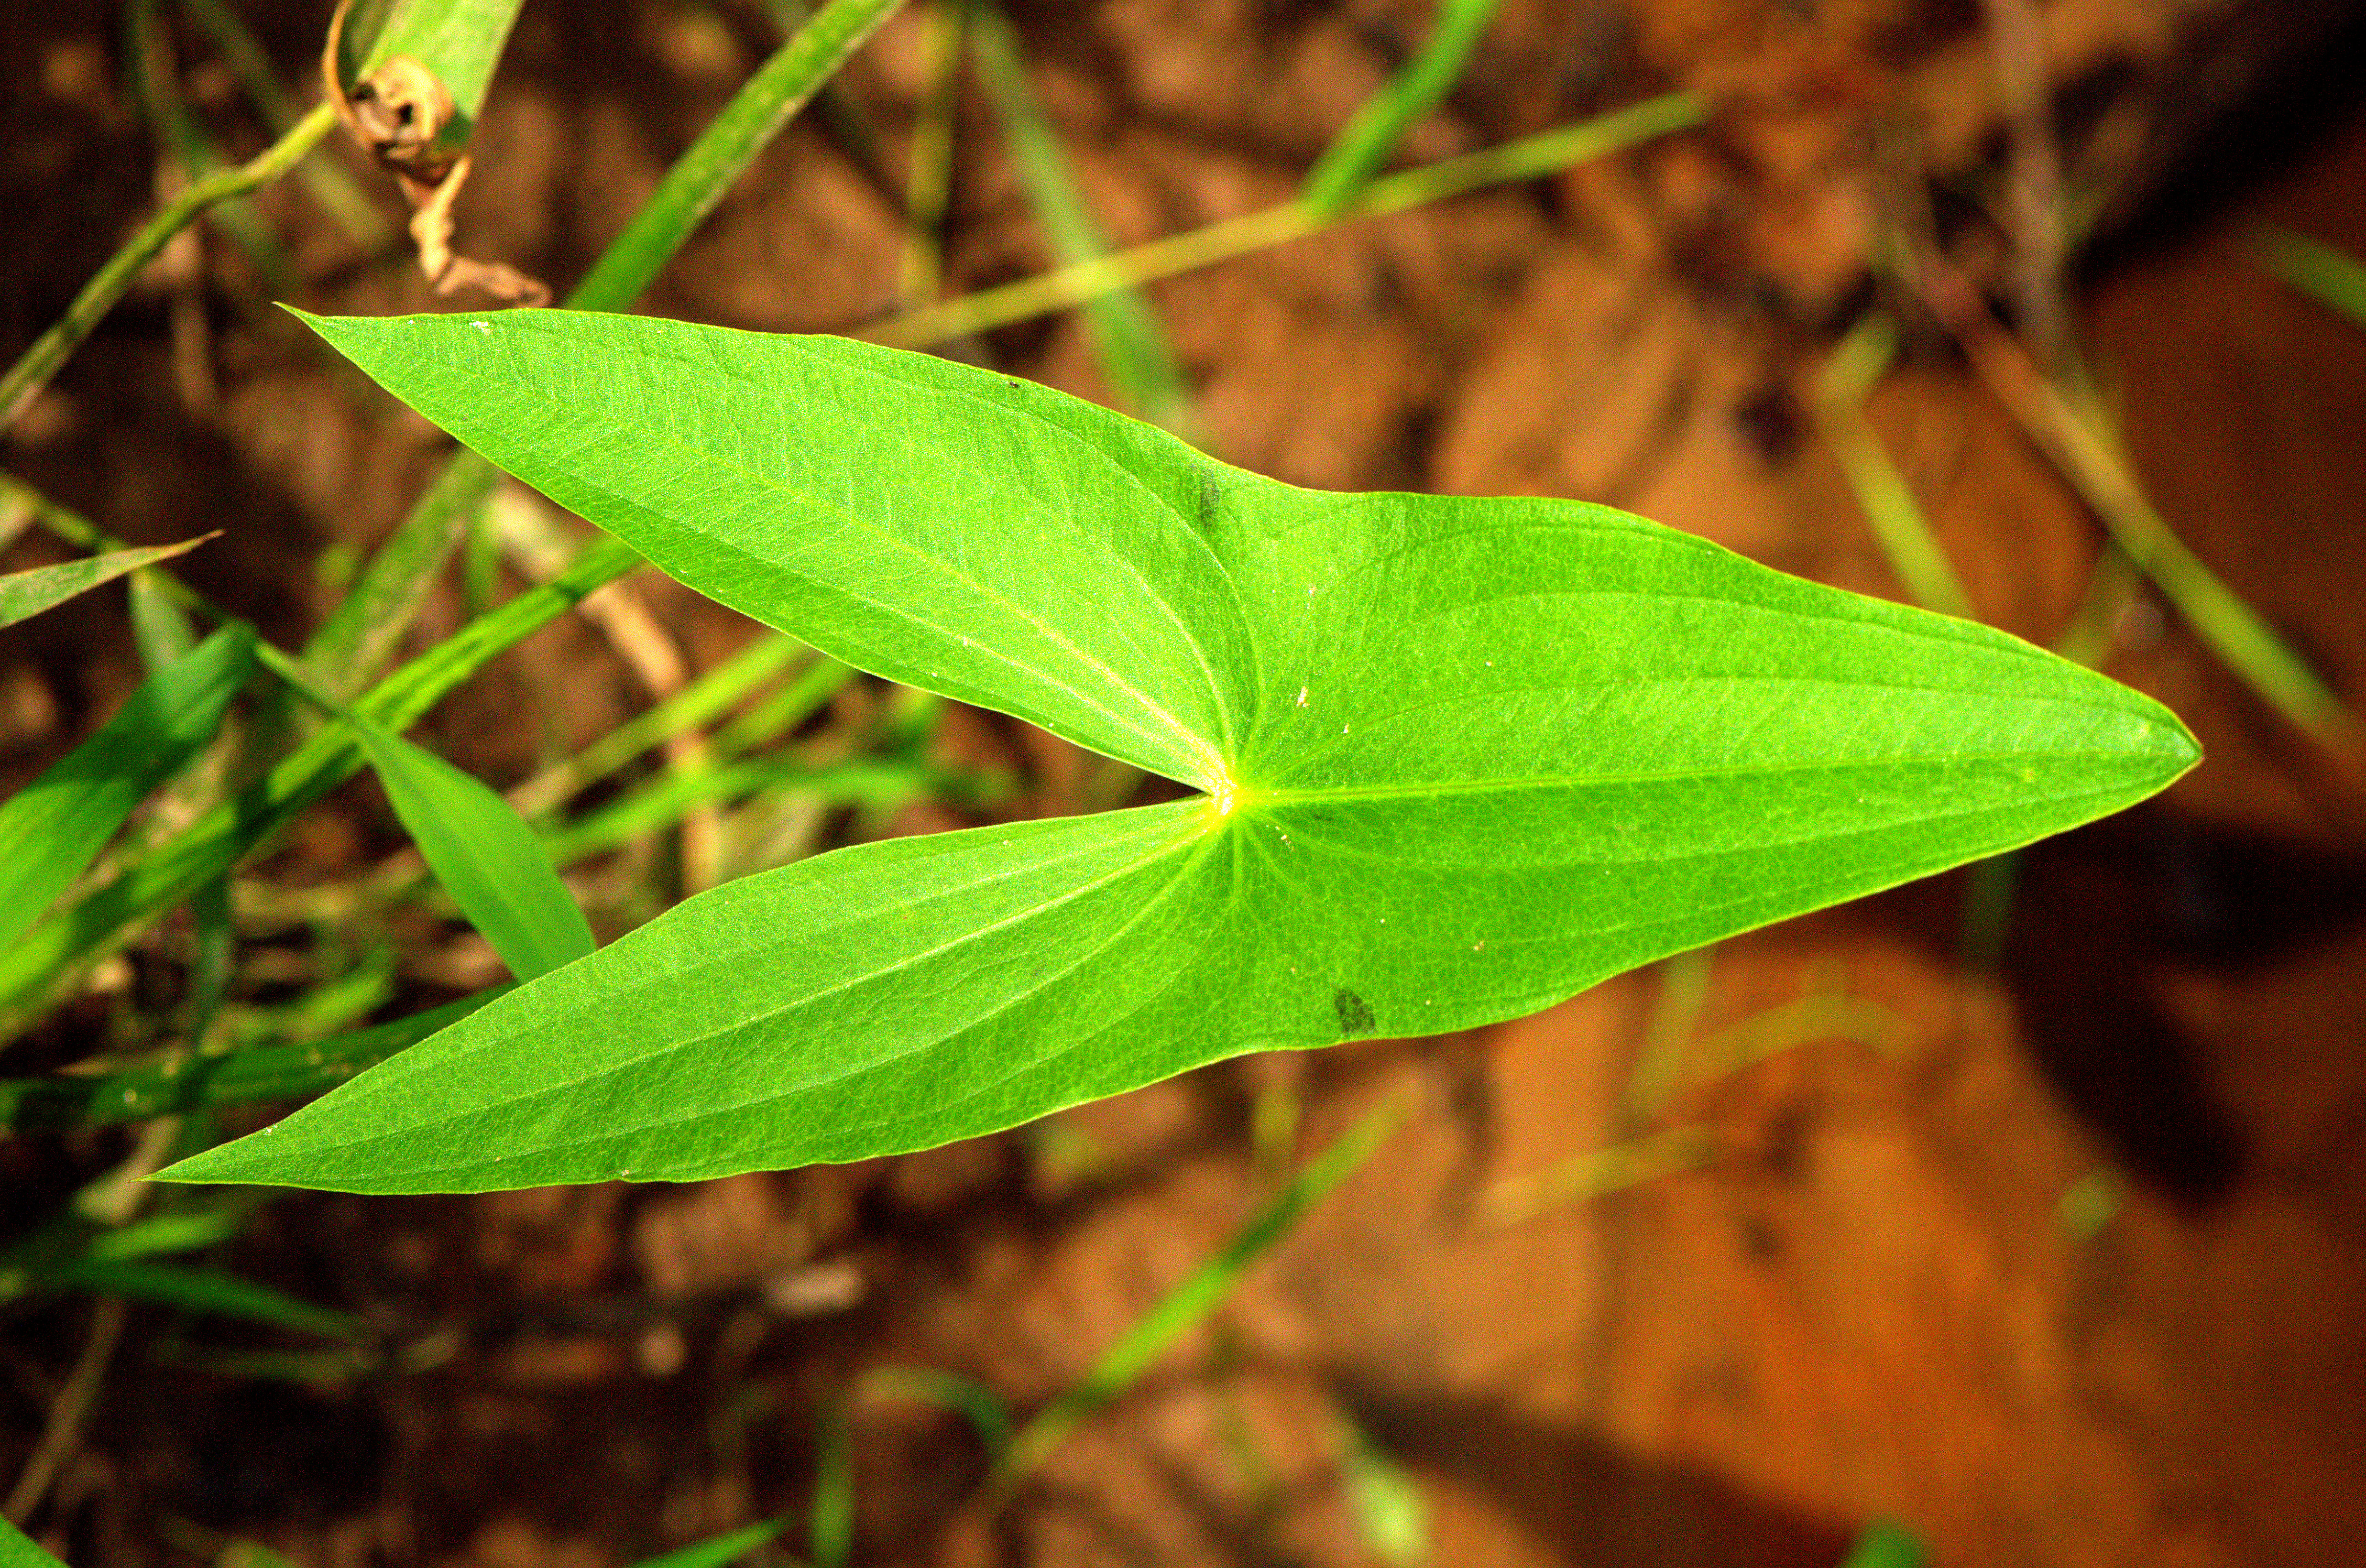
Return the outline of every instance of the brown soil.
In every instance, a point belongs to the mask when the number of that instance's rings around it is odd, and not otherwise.
[[[1706,1044],[1808,992],[1856,997],[1854,1039],[1798,1025],[1734,1071],[1705,1059],[1662,1114],[1708,1136],[1707,1165],[1504,1222],[1522,1182],[1638,1130],[1626,1101],[1667,977],[1647,971],[1482,1035],[1229,1064],[1004,1137],[891,1161],[673,1188],[547,1190],[468,1200],[285,1199],[224,1255],[235,1270],[364,1316],[422,1369],[302,1383],[207,1368],[221,1348],[281,1342],[139,1311],[90,1432],[33,1524],[79,1568],[186,1562],[239,1535],[314,1568],[606,1568],[806,1501],[818,1420],[866,1367],[948,1367],[1034,1408],[1234,1230],[1272,1179],[1251,1151],[1252,1105],[1299,1096],[1310,1150],[1400,1085],[1424,1108],[1199,1334],[997,1514],[975,1498],[983,1462],[951,1417],[888,1404],[857,1420],[860,1562],[1366,1562],[1339,1478],[1345,1419],[1408,1465],[1432,1506],[1436,1562],[1461,1565],[1832,1563],[1869,1517],[1907,1520],[1944,1564],[2325,1564],[2366,1554],[2366,1072],[2356,979],[2366,960],[2366,799],[2145,597],[2119,618],[2110,668],[2184,713],[2211,759],[2162,801],[2026,856],[2000,968],[1959,962],[1966,879],[1938,880],[1721,945],[1688,1036]],[[1971,4],[1510,0],[1467,84],[1410,149],[1445,156],[1679,84],[1727,94],[1715,127],[1554,181],[1346,230],[1156,288],[1222,456],[1307,485],[1578,495],[1628,507],[1805,575],[1890,594],[1898,588],[1806,409],[1814,366],[1868,296],[1876,193],[1924,192],[1955,250],[2000,286],[2010,248],[1976,201],[2002,153],[1990,52]],[[2359,37],[2356,8],[2055,0],[2041,14],[2071,172],[2118,192],[2087,255],[2078,315],[2152,494],[2186,539],[2353,698],[2366,702],[2366,335],[2265,276],[2239,243],[2263,216],[2366,255],[2366,130],[2319,79]],[[315,354],[217,235],[202,275],[129,300],[6,443],[10,467],[134,540],[229,531],[186,564],[197,585],[292,643],[325,609],[336,562],[388,532],[438,460],[442,438]],[[1425,6],[1390,0],[1049,1],[1013,7],[1091,198],[1121,241],[1148,238],[1276,201],[1418,30]],[[596,0],[528,8],[484,119],[463,242],[566,284],[772,40],[754,6]],[[145,208],[154,155],[122,92],[112,7],[58,4],[0,17],[0,174],[16,238],[0,261],[0,351],[28,342]],[[2076,610],[2101,545],[2093,519],[1940,336],[1924,326],[1871,409],[1987,619],[2045,641]],[[802,122],[762,159],[644,304],[657,312],[776,330],[850,329],[894,306],[899,218],[853,158]],[[445,748],[503,782],[647,700],[597,630],[564,623],[486,673],[431,721]],[[0,639],[0,787],[29,778],[137,678],[118,600],[92,599]],[[975,287],[1046,263],[984,104],[963,118],[952,271]],[[435,304],[406,265],[362,257],[293,188],[261,197],[317,308],[387,312]],[[87,1330],[79,1301],[10,1316],[0,1350],[0,1475],[15,1475]],[[23,1230],[124,1150],[116,1136],[0,1145],[5,1232]],[[376,798],[354,787],[269,865],[283,884],[351,876],[400,842]],[[899,140],[922,84],[918,28],[902,17],[848,74],[850,90]],[[1072,319],[996,333],[997,362],[1088,397],[1105,391]],[[1033,768],[1032,811],[1074,807],[1076,758],[983,721],[956,729]],[[726,613],[659,585],[645,596],[701,668],[746,635]],[[425,927],[401,959],[411,1002],[468,986],[469,944]],[[88,1053],[115,1004],[96,996],[11,1058],[12,1072]],[[292,77],[312,50],[321,6],[248,6]],[[227,84],[197,69],[189,90],[238,146],[257,145]],[[202,286],[204,332],[175,375],[171,290]],[[170,934],[136,956],[128,985],[169,984]],[[431,607],[422,638],[457,624],[457,593]]]

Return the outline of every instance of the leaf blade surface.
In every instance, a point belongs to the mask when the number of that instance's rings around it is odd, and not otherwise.
[[[483,331],[468,320],[319,324],[398,395],[699,588],[862,667],[1013,712],[1210,790],[1205,798],[1067,823],[1033,823],[849,849],[695,898],[581,964],[513,993],[262,1134],[177,1167],[175,1176],[418,1192],[632,1177],[678,1180],[900,1151],[989,1131],[1243,1051],[1468,1028],[1530,1013],[1633,965],[2032,841],[2143,799],[2193,763],[2191,736],[2157,703],[1999,632],[1785,577],[1703,541],[1581,502],[1309,493],[1226,467],[1144,425],[992,374],[838,340],[773,340],[670,323],[515,312]]]

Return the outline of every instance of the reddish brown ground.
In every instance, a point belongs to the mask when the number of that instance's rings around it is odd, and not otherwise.
[[[1998,973],[1960,965],[1961,877],[1763,932],[1717,948],[1690,1037],[1705,1043],[1807,992],[1856,997],[1854,1040],[1795,1026],[1764,1061],[1723,1072],[1705,1047],[1663,1117],[1707,1133],[1707,1166],[1504,1222],[1526,1180],[1636,1130],[1622,1104],[1664,980],[1644,972],[1482,1036],[1227,1065],[1011,1135],[890,1162],[670,1189],[546,1191],[462,1201],[296,1198],[271,1207],[228,1262],[371,1321],[429,1370],[308,1386],[188,1369],[182,1329],[139,1314],[84,1449],[36,1523],[83,1568],[185,1562],[224,1531],[263,1540],[310,1567],[600,1568],[804,1502],[817,1417],[865,1366],[954,1368],[1032,1408],[1232,1232],[1266,1188],[1248,1140],[1255,1098],[1302,1092],[1308,1150],[1395,1086],[1418,1092],[1414,1123],[1282,1247],[1216,1319],[997,1517],[971,1498],[982,1466],[957,1424],[893,1405],[858,1421],[862,1562],[1365,1562],[1336,1476],[1345,1417],[1410,1465],[1431,1503],[1440,1564],[1829,1564],[1869,1516],[1909,1520],[1944,1564],[2336,1564],[2366,1554],[2366,802],[2147,599],[2124,617],[2109,667],[2185,713],[2211,759],[2161,802],[2030,855]],[[1680,83],[1734,93],[1714,129],[1549,184],[1366,225],[1158,287],[1219,454],[1303,484],[1573,494],[1615,502],[1828,581],[1897,589],[1801,400],[1831,333],[1865,297],[1876,151],[1913,124],[1903,190],[1929,173],[1948,224],[1983,233],[1964,194],[1998,155],[1991,63],[1971,5],[1661,0],[1618,7],[1512,0],[1468,85],[1413,148],[1443,156]],[[2055,0],[2043,13],[2079,167],[2135,170],[2079,312],[2145,478],[2184,537],[2353,697],[2366,702],[2366,336],[2259,273],[2237,241],[2264,215],[2366,256],[2366,132],[2311,88],[2244,76],[2302,7],[2261,6],[2206,51],[2218,74],[2177,74],[2198,10],[2180,0]],[[8,465],[134,539],[227,528],[189,576],[292,640],[327,602],[311,563],[386,532],[434,465],[441,439],[315,357],[215,240],[205,380],[174,377],[163,294],[130,302],[6,446]],[[1424,11],[1388,0],[1045,3],[1015,7],[1093,199],[1121,240],[1144,239],[1279,200]],[[462,231],[476,251],[570,280],[769,41],[754,9],[600,0],[529,7],[486,119]],[[110,8],[57,5],[0,18],[0,169],[14,231],[0,265],[0,350],[26,342],[141,210],[152,157],[118,86]],[[2058,633],[2083,593],[2100,534],[2071,492],[1942,341],[1926,331],[1872,406],[1986,617],[2041,641]],[[767,329],[850,329],[893,305],[896,216],[839,151],[802,126],[762,161],[646,302],[651,310]],[[643,700],[588,627],[550,631],[445,705],[435,732],[489,778],[517,778],[554,740],[588,738]],[[12,785],[60,751],[137,669],[115,610],[92,600],[0,640],[0,767]],[[980,103],[963,119],[952,266],[973,286],[1046,261]],[[430,302],[403,265],[367,262],[289,190],[265,197],[318,307],[375,312]],[[13,1476],[84,1331],[73,1305],[7,1319],[0,1367],[0,1475]],[[394,843],[371,797],[350,790],[274,865],[286,881],[350,875]],[[121,1151],[111,1137],[0,1147],[12,1229]],[[904,17],[851,73],[851,88],[900,137],[921,82],[918,34]],[[1090,397],[1103,390],[1074,322],[998,333],[1000,362]],[[2170,135],[2214,81],[2269,94],[2259,145]],[[650,597],[701,666],[742,635],[725,616],[663,588]],[[1032,757],[1049,805],[1072,797],[1073,757],[977,724],[972,743]],[[263,18],[291,73],[322,18],[293,5]],[[467,966],[424,935],[405,970],[426,995]],[[86,1003],[40,1048],[62,1053],[106,1015]],[[2165,177],[2146,127],[2189,155]]]

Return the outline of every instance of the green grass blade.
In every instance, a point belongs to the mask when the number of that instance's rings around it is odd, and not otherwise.
[[[339,726],[314,737],[229,806],[209,812],[167,844],[127,867],[120,876],[65,907],[0,956],[0,1039],[46,1001],[57,976],[74,962],[113,950],[131,930],[174,906],[230,868],[364,765],[358,743]],[[388,677],[355,707],[364,716],[391,730],[406,728],[485,663],[642,563],[636,552],[615,541],[593,544],[569,572],[510,600]]]
[[[1413,1568],[1429,1559],[1432,1539],[1429,1506],[1415,1479],[1359,1428],[1348,1425],[1341,1435],[1339,1463],[1341,1486],[1359,1535],[1378,1558],[1398,1568]]]
[[[211,533],[172,544],[123,551],[0,576],[0,628],[18,622],[135,570],[180,555],[217,535]]]
[[[1301,188],[1301,200],[1315,213],[1331,217],[1344,211],[1394,151],[1408,128],[1444,100],[1462,75],[1482,35],[1498,7],[1499,0],[1439,0],[1436,20],[1425,48],[1378,93],[1367,101],[1319,160]]]
[[[1085,1420],[1122,1395],[1154,1362],[1226,1299],[1248,1270],[1293,1229],[1304,1213],[1361,1167],[1403,1124],[1410,1106],[1403,1100],[1391,1100],[1371,1112],[1302,1168],[1288,1184],[1267,1202],[1217,1254],[1209,1259],[1136,1321],[1106,1350],[1081,1382],[1039,1412],[1011,1440],[996,1473],[996,1485],[1006,1491],[1041,1464]]]
[[[221,1272],[136,1261],[115,1261],[84,1258],[45,1273],[40,1282],[51,1289],[79,1289],[150,1302],[208,1315],[235,1317],[330,1338],[351,1338],[361,1333],[361,1324],[352,1316],[303,1302],[272,1288]]]
[[[918,800],[935,799],[958,808],[997,804],[1010,794],[1010,782],[1002,776],[896,759],[862,759],[821,765],[793,756],[772,756],[670,772],[544,838],[545,850],[551,864],[564,866],[676,823],[688,810],[705,803],[731,801],[766,791],[803,796],[829,806],[854,805],[890,811]]]
[[[982,3],[971,17],[970,40],[980,80],[996,104],[1008,144],[1030,202],[1060,264],[1076,264],[1103,256],[1109,249],[1105,234],[1083,199],[1064,150],[1028,76],[1017,33],[998,6]],[[1095,353],[1120,407],[1191,440],[1196,429],[1190,389],[1164,326],[1140,291],[1129,289],[1105,295],[1084,307]]]
[[[100,1262],[116,1262],[194,1250],[230,1239],[242,1229],[249,1216],[235,1210],[220,1209],[155,1215],[95,1237],[84,1255]]]
[[[498,793],[449,762],[356,716],[349,720],[401,821],[436,877],[521,981],[534,979],[592,952],[595,945],[587,919],[558,875],[532,829]]]
[[[141,801],[195,756],[216,734],[232,700],[253,673],[254,639],[242,628],[219,632],[183,659],[144,680],[107,724],[0,807],[0,951],[13,944],[94,860]]]
[[[1876,1520],[1865,1528],[1843,1561],[1841,1568],[1923,1568],[1929,1558],[1921,1539],[1901,1525],[1890,1520]]]
[[[1819,387],[1818,412],[1826,435],[1894,571],[1914,602],[1937,612],[1969,618],[1974,612],[1969,598],[1905,479],[1891,461],[1864,413],[1864,400],[1896,354],[1896,327],[1887,316],[1873,312],[1853,328],[1835,352]]]
[[[97,1076],[65,1075],[0,1081],[0,1130],[12,1134],[113,1125],[158,1116],[318,1095],[466,1016],[513,987],[505,984],[411,1016],[315,1042],[258,1047],[218,1057],[175,1058]]]
[[[642,713],[622,724],[512,794],[513,802],[530,819],[614,773],[637,757],[715,719],[807,652],[798,640],[775,634],[762,637]]]
[[[2254,250],[2265,265],[2289,285],[2362,325],[2366,325],[2366,264],[2337,249],[2289,230],[2269,226],[2254,236]]]
[[[637,1564],[635,1568],[726,1568],[751,1551],[773,1540],[786,1526],[785,1518],[760,1522],[653,1557]]]

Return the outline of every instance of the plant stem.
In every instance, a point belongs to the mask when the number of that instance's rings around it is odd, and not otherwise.
[[[221,0],[181,0],[182,8],[209,37],[275,136],[287,133],[300,118],[296,104],[280,82],[259,43],[234,10]],[[324,211],[366,252],[374,253],[389,243],[393,233],[362,188],[339,166],[324,158],[307,158],[294,171]]]
[[[1693,92],[1669,94],[1580,123],[1374,181],[1335,215],[1324,215],[1300,199],[886,319],[856,335],[890,346],[916,348],[1011,324],[1313,234],[1336,224],[1391,214],[1488,187],[1534,178],[1697,124],[1707,116],[1707,100]]]
[[[627,309],[771,139],[904,0],[832,0],[817,16],[764,63],[670,170],[654,195],[565,300],[565,308],[597,310]],[[356,689],[388,661],[423,603],[433,582],[490,492],[498,472],[475,453],[463,451],[455,457],[365,569],[352,589],[308,644],[303,659],[318,679],[341,695]]]
[[[265,185],[292,169],[336,122],[333,110],[325,103],[314,108],[269,148],[250,162],[192,183],[143,226],[86,284],[60,319],[29,347],[0,381],[0,430],[6,429],[120,298],[150,261],[176,235],[213,205]]]

